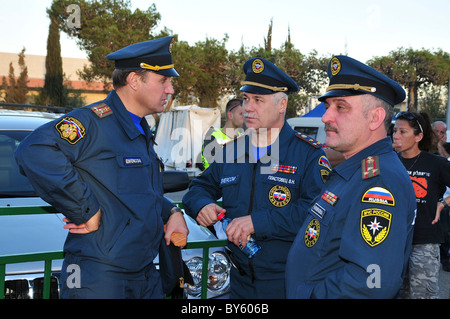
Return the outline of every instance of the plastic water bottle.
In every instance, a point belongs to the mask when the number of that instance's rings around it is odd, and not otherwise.
[[[250,236],[249,236],[245,247],[243,247],[240,243],[239,247],[244,254],[250,259],[257,255],[260,252],[261,248],[257,242]],[[226,218],[224,213],[220,213],[217,217],[218,220],[222,222],[222,226],[224,230],[224,232],[226,228],[231,221],[231,219],[227,218]]]

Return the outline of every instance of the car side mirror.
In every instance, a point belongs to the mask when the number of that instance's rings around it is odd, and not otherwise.
[[[188,172],[172,170],[174,171],[164,171],[163,174],[163,178],[162,182],[163,186],[163,192],[166,193],[181,191],[187,189],[189,185],[189,177],[187,173]]]

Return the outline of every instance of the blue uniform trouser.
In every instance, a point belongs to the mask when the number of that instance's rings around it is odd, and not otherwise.
[[[253,279],[247,275],[241,275],[236,268],[232,267],[231,270],[231,286],[230,299],[285,299],[285,278],[279,279],[263,280]]]
[[[128,273],[118,272],[110,266],[93,261],[76,258],[66,256],[62,266],[61,277],[61,297],[64,299],[160,299],[164,298],[164,294],[162,290],[161,279],[159,273],[153,264],[150,264],[141,271],[136,273]]]

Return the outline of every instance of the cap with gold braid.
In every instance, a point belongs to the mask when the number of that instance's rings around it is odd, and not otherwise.
[[[244,63],[243,70],[246,75],[245,80],[241,82],[242,86],[240,90],[246,92],[257,94],[273,94],[279,92],[284,92],[287,94],[297,92],[299,88],[295,81],[292,79],[280,69],[272,63],[262,58],[257,57],[249,60]]]
[[[107,60],[115,60],[115,69],[133,70],[142,69],[146,69],[165,76],[175,77],[179,75],[175,69],[172,60],[171,50],[174,37],[168,36],[165,37],[138,43],[130,45],[117,51],[107,55]]]
[[[370,94],[382,99],[393,106],[402,102],[405,98],[406,94],[403,88],[396,82],[374,69],[350,57],[341,55],[335,56],[328,62],[327,72],[330,79],[330,82],[325,94],[318,99],[324,102],[328,97],[348,96],[362,94]]]

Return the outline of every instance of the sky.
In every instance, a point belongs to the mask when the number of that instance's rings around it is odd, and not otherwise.
[[[374,1],[356,0],[342,0],[338,1],[324,0],[255,0],[131,0],[132,8],[146,9],[154,2],[157,10],[161,15],[161,20],[155,32],[167,27],[182,40],[192,45],[199,41],[204,41],[206,37],[222,40],[227,33],[229,37],[226,46],[228,50],[238,50],[243,43],[246,48],[263,46],[270,22],[273,21],[272,47],[279,48],[286,39],[290,28],[291,41],[304,55],[316,50],[320,56],[328,56],[332,54],[345,54],[364,62],[376,56],[382,56],[401,47],[410,47],[414,49],[443,50],[450,53],[450,0],[378,0]],[[19,53],[25,46],[26,54],[46,55],[46,45],[49,22],[45,9],[51,5],[52,0],[0,0],[0,52]],[[78,48],[75,40],[61,33],[61,56],[66,57],[85,58],[86,54]]]

